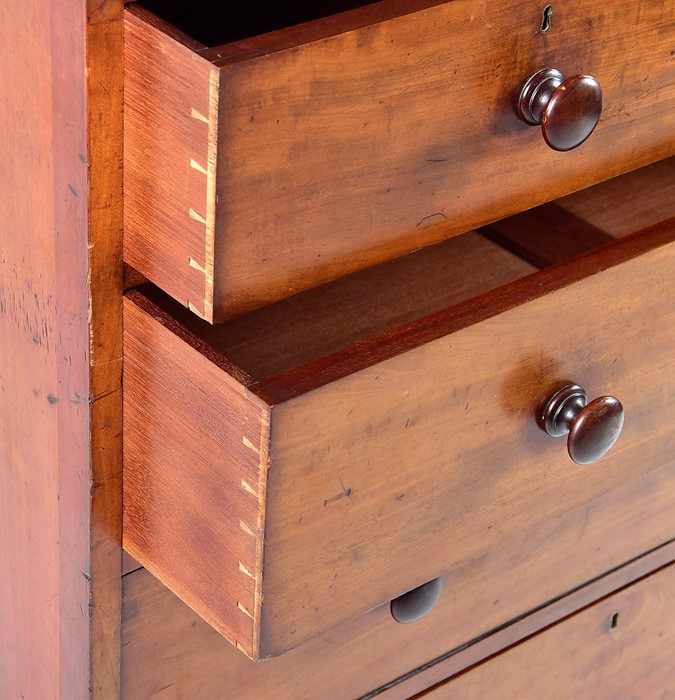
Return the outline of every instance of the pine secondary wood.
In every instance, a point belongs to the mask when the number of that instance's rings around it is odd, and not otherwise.
[[[427,700],[478,699],[489,697],[497,687],[502,700],[543,697],[553,700],[566,700],[570,698],[667,698],[675,693],[672,665],[675,642],[675,609],[672,603],[672,592],[675,585],[675,565],[671,565],[610,596],[528,640],[429,691],[414,697]]]
[[[675,414],[672,389],[673,365],[675,223],[671,220],[604,248],[534,274],[460,304],[261,380],[222,355],[213,335],[207,343],[141,292],[131,291],[125,303],[125,546],[133,555],[253,658],[275,655],[447,571],[455,562],[471,559],[665,463]],[[562,382],[572,379],[592,392],[619,395],[627,411],[625,433],[611,454],[590,468],[572,465],[562,441],[546,437],[533,420],[539,406]],[[229,583],[242,575],[256,581],[246,596]],[[641,279],[638,289],[626,281]]]
[[[520,0],[488,6],[481,0],[445,2],[386,0],[344,14],[209,49],[135,5],[126,9],[125,146],[125,257],[132,266],[203,318],[216,322],[547,201],[672,154],[671,122],[675,104],[671,49],[675,42],[675,7],[669,3],[557,2],[552,31],[541,34],[542,4],[537,0]],[[591,72],[604,88],[604,113],[592,138],[571,153],[555,153],[544,144],[539,129],[520,123],[515,112],[516,94],[527,77],[543,66],[557,67],[567,75]],[[205,14],[202,22],[213,27],[215,19]]]
[[[167,686],[177,698],[217,697],[227,693],[239,700],[351,700],[390,684],[380,697],[402,700],[528,636],[585,605],[675,558],[675,543],[661,547],[627,567],[617,567],[669,538],[675,526],[675,463],[603,495],[528,533],[527,539],[519,537],[445,574],[444,592],[430,615],[411,626],[394,623],[386,604],[281,656],[255,665],[238,652],[144,569],[124,577],[123,650],[124,654],[123,695],[130,698],[149,697],[154,689]],[[427,663],[430,668],[410,673]],[[600,576],[611,569],[616,569],[610,576]],[[598,577],[592,585],[582,585]]]

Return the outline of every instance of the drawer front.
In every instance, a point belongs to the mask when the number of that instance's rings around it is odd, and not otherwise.
[[[385,1],[335,17],[210,50],[181,37],[140,9],[126,10],[125,145],[125,255],[128,262],[194,312],[209,320],[222,320],[580,188],[673,153],[675,9],[672,3],[556,1],[550,31],[541,33],[543,2],[528,0],[487,4],[481,0],[457,0],[445,3]],[[566,77],[588,72],[597,78],[604,92],[604,109],[598,127],[587,142],[569,153],[555,153],[544,144],[539,127],[526,126],[514,112],[518,92],[527,77],[545,65],[559,69]]]
[[[615,594],[450,681],[416,697],[432,700],[487,698],[499,687],[499,697],[504,699],[545,698],[552,700],[567,700],[571,698],[669,698],[675,694],[675,672],[672,661],[675,644],[675,610],[672,604],[672,592],[675,586],[675,565],[672,565]]]
[[[381,698],[403,700],[511,645],[673,559],[675,542],[639,559],[639,568],[614,572],[612,582],[586,586],[582,593],[551,604],[530,621],[507,623],[582,585],[601,572],[612,570],[671,537],[675,529],[675,464],[671,464],[604,495],[531,532],[455,569],[444,578],[444,591],[432,612],[414,624],[402,625],[393,621],[387,604],[335,629],[279,657],[256,664],[251,663],[146,571],[138,570],[123,578],[123,697],[132,699],[150,697],[155,689],[170,686],[173,696],[183,698],[230,698],[234,700],[353,700],[389,683],[393,685]],[[448,658],[419,673],[410,672],[447,654]],[[448,655],[449,651],[481,638],[464,653]],[[499,627],[502,635],[488,634]]]
[[[183,326],[142,294],[134,291],[126,300],[125,427],[125,546],[220,631],[253,656],[275,655],[492,549],[664,464],[670,458],[675,417],[674,297],[675,229],[672,221],[408,325],[276,376],[255,381]],[[575,380],[596,395],[608,392],[623,400],[627,416],[624,436],[609,455],[591,467],[574,465],[566,455],[564,442],[547,437],[533,419],[543,400],[565,380]]]

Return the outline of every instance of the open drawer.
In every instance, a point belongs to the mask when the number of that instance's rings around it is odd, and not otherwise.
[[[540,271],[478,234],[469,233],[214,327],[202,321],[156,289],[132,290],[125,299],[125,428],[124,547],[242,651],[254,658],[278,654],[450,570],[456,563],[474,558],[672,460],[675,396],[675,222],[671,219]],[[559,386],[571,380],[593,393],[618,395],[627,412],[624,433],[609,454],[591,466],[578,466],[568,458],[564,442],[547,436],[536,423],[542,404]],[[673,163],[665,163],[661,207],[670,209]],[[659,213],[653,187],[644,190],[647,214]],[[573,198],[560,209],[581,211],[585,203]],[[627,183],[650,177],[653,169],[628,176]],[[615,206],[627,201],[626,190],[617,189]]]
[[[675,8],[672,3],[569,1],[556,3],[552,23],[541,20],[545,2],[524,0],[488,5],[482,0],[385,0],[375,3],[336,0],[326,3],[231,3],[147,1],[127,6],[125,26],[125,261],[202,318],[221,321],[598,182],[674,153],[669,128],[675,108],[674,80]],[[602,88],[604,106],[597,129],[582,146],[565,154],[546,147],[539,128],[526,125],[515,113],[519,90],[530,75],[548,65],[568,77],[591,72]],[[214,21],[213,7],[236,14],[234,21]],[[178,29],[148,11],[144,4],[176,24]],[[247,29],[243,35],[228,35],[231,26]],[[350,11],[322,18],[319,13]],[[312,20],[289,28],[284,23]],[[258,19],[242,23],[245,14]]]

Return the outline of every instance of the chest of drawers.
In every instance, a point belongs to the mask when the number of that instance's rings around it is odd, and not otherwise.
[[[0,103],[0,122],[8,128],[35,114],[33,130],[6,141],[2,190],[12,203],[2,215],[2,351],[3,548],[13,573],[1,579],[0,695],[12,697],[314,698],[544,696],[574,697],[665,696],[673,692],[672,615],[668,615],[674,542],[675,309],[675,118],[675,7],[670,3],[394,0],[227,8],[234,16],[218,23],[209,2],[65,3],[55,8],[39,0],[3,9],[13,98]],[[573,437],[554,439],[543,430],[546,401],[571,382],[621,401],[626,423],[614,446],[622,421],[603,417],[611,401],[566,413]],[[570,98],[588,72],[603,94],[600,121],[588,140],[564,154],[546,146],[568,128]],[[540,128],[523,122],[523,84],[543,67],[559,69],[568,81],[541,86],[553,94]],[[19,59],[39,39],[37,72]],[[600,105],[597,87],[584,96],[587,119]],[[11,234],[25,217],[27,236]]]

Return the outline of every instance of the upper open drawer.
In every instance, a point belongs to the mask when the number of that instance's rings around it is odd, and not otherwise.
[[[543,2],[530,0],[486,4],[483,0],[391,0],[370,4],[335,0],[306,11],[304,4],[253,3],[262,30],[282,26],[286,12],[291,23],[343,8],[350,11],[254,37],[227,34],[235,26],[257,33],[257,21],[218,20],[214,1],[189,3],[189,30],[198,39],[225,44],[209,49],[135,4],[126,10],[125,145],[125,254],[127,262],[200,316],[215,322],[255,308],[645,164],[673,152],[672,124],[675,111],[675,4],[562,0],[556,4],[548,32],[542,31]],[[597,129],[583,145],[565,154],[552,151],[543,141],[540,128],[526,125],[515,114],[519,91],[527,78],[542,67],[558,68],[566,77],[591,73],[603,89],[604,108]],[[153,6],[179,24],[182,3],[156,2]]]

